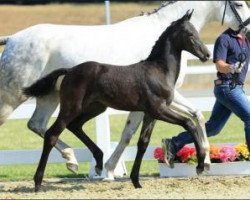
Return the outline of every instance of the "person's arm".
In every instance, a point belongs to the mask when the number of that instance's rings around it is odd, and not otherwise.
[[[216,60],[215,63],[217,71],[221,73],[233,73],[234,70],[232,69],[231,65],[227,63],[223,60]]]

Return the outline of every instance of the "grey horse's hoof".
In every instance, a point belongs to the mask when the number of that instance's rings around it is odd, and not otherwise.
[[[205,163],[204,166],[205,171],[209,171],[210,170],[210,166],[212,166],[208,163]]]
[[[66,163],[67,169],[75,174],[78,174],[78,165],[76,164],[70,163]]]

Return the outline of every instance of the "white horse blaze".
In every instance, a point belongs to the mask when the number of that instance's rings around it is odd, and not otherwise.
[[[95,61],[112,64],[123,65],[127,65],[138,62],[146,58],[150,52],[154,43],[162,32],[169,24],[182,16],[189,9],[194,9],[194,13],[191,21],[198,31],[207,23],[214,20],[221,21],[225,5],[225,1],[179,1],[163,7],[155,13],[148,15],[134,17],[112,25],[104,26],[79,26],[51,25],[47,24],[33,26],[10,36],[0,38],[0,44],[4,44],[8,37],[4,51],[1,58],[0,69],[1,107],[7,106],[14,110],[22,101],[19,91],[24,87],[30,85],[40,77],[58,68],[65,67],[71,67],[86,61]],[[56,105],[49,102],[57,102],[58,97],[52,95],[46,99],[39,99],[39,104],[29,122],[35,122],[39,121],[46,122],[51,115],[56,108]],[[117,162],[127,143],[127,136],[122,138],[117,148],[118,150],[116,155],[112,155],[105,165],[112,175]],[[231,28],[236,29],[239,24],[228,5],[227,6],[225,21]],[[236,8],[244,22],[249,16],[249,9],[244,1],[239,1],[243,6]],[[205,131],[200,128],[199,133],[204,140],[203,143],[208,145]],[[29,127],[34,130],[46,130],[46,123],[44,123],[38,127]],[[180,75],[177,84],[183,80],[186,69],[181,69]],[[125,128],[123,134],[133,135],[133,129]],[[138,127],[139,119],[135,122],[131,120],[129,126],[134,127]],[[198,127],[204,127],[204,121],[196,120]],[[192,107],[187,112],[190,118],[192,116]],[[29,123],[30,125],[39,126],[39,123]],[[179,102],[175,97],[173,102]],[[56,146],[62,152],[63,148]],[[38,114],[41,110],[44,114]],[[4,116],[1,112],[0,116]],[[134,116],[132,112],[130,116]],[[6,114],[5,118],[9,117]]]

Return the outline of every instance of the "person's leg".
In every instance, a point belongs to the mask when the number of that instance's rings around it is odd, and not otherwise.
[[[236,88],[230,91],[231,92],[227,94],[227,98],[224,101],[224,105],[226,106],[237,116],[244,122],[245,128],[245,136],[249,151],[250,149],[250,102],[241,86],[236,86]]]

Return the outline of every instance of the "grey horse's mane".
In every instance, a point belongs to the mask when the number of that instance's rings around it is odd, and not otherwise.
[[[153,10],[154,11],[144,13],[143,11],[140,15],[141,16],[146,15],[150,15],[156,13],[163,8],[169,5],[176,3],[178,1],[165,1],[167,2],[163,2],[160,6],[160,7]]]

